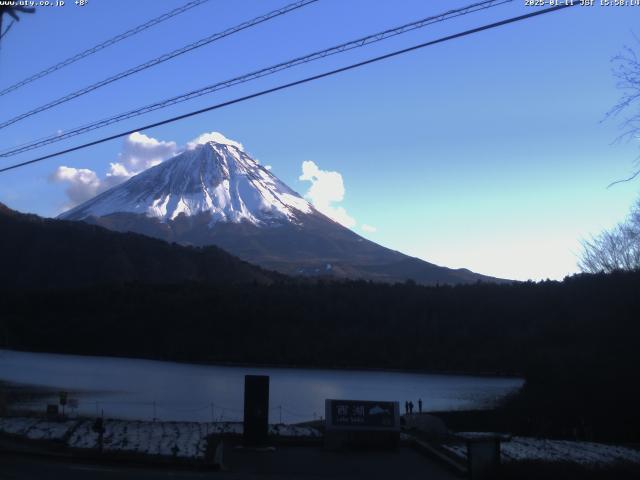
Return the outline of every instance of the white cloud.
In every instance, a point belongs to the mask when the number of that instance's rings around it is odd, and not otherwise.
[[[362,223],[361,228],[364,232],[371,233],[376,232],[377,230],[377,228],[373,226],[367,224],[363,224]]]
[[[91,198],[100,192],[101,182],[97,175],[94,171],[87,169],[77,169],[72,167],[60,166],[50,175],[49,180],[53,182],[63,182],[68,184],[66,191],[69,202],[68,207],[79,204]]]
[[[119,175],[124,174],[131,176],[159,164],[166,159],[171,157],[176,154],[178,149],[177,144],[173,141],[161,141],[138,132],[134,132],[124,139],[123,150],[118,156],[118,162],[111,164],[111,173]]]
[[[147,169],[156,165],[178,153],[178,148],[175,142],[160,141],[154,138],[135,132],[124,139],[122,152],[118,156],[117,162],[110,163],[110,167],[102,180],[95,171],[87,169],[77,169],[72,167],[60,166],[50,175],[49,181],[67,184],[66,193],[69,201],[64,208],[71,208],[81,203]]]
[[[233,146],[238,148],[239,150],[244,151],[244,148],[242,144],[236,141],[229,139],[219,132],[211,131],[213,132],[204,133],[199,136],[193,140],[187,143],[187,149],[191,150],[197,146],[211,141],[222,144]]]
[[[333,220],[341,224],[346,227],[350,228],[356,226],[356,220],[347,213],[345,207],[333,205],[344,200],[345,190],[342,176],[339,172],[322,170],[312,161],[304,161],[302,164],[302,175],[300,175],[299,180],[311,182],[311,185],[305,195],[312,203],[316,209]]]

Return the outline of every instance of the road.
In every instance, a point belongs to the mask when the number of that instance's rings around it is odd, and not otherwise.
[[[180,470],[160,467],[156,468],[80,462],[46,457],[4,453],[0,453],[0,480],[147,480],[157,479],[190,480],[209,478],[224,480],[255,479],[285,480],[300,479],[387,479],[391,478],[445,480],[459,478],[435,462],[408,448],[401,448],[399,452],[366,452],[332,453],[319,448],[297,447],[284,447],[272,452],[244,452],[231,449],[225,452],[225,464],[228,471],[202,471]]]

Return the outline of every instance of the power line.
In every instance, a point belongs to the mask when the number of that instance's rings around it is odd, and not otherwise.
[[[2,28],[1,21],[0,24],[0,40],[10,31],[15,22],[15,20],[12,20],[10,24],[8,26],[4,31],[3,33]]]
[[[61,134],[53,135],[11,148],[0,153],[0,157],[8,157],[63,140],[144,114],[193,99],[210,93],[261,78],[293,67],[374,43],[414,30],[436,23],[508,3],[514,0],[485,0],[465,7],[452,10],[436,15],[370,35],[300,57],[296,58],[211,85],[120,114],[70,130]]]
[[[0,96],[3,96],[28,84],[76,62],[99,51],[104,49],[160,23],[165,21],[209,1],[210,0],[193,0],[184,5],[146,22],[142,24],[79,53],[43,70],[10,86],[0,91]]]
[[[134,133],[170,123],[255,98],[303,84],[384,60],[430,46],[459,38],[538,16],[578,5],[578,3],[569,3],[555,6],[514,17],[443,37],[389,53],[343,67],[284,84],[211,106],[140,127],[106,137],[87,143],[6,167],[0,169],[1,173],[51,158],[99,144]]]
[[[300,0],[298,1],[252,19],[218,33],[213,34],[198,41],[184,46],[167,54],[162,55],[137,66],[126,70],[76,91],[15,117],[0,123],[0,129],[4,128],[17,122],[34,115],[50,109],[91,92],[97,89],[157,65],[181,55],[231,35],[303,7],[309,4],[314,3],[319,0]]]

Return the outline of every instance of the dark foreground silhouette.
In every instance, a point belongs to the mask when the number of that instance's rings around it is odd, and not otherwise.
[[[241,261],[217,248],[187,248],[138,235],[110,232],[99,227],[22,215],[0,206],[0,346],[5,348],[96,355],[114,355],[197,362],[270,364],[325,367],[388,368],[410,370],[524,375],[527,386],[498,411],[451,413],[447,420],[461,429],[505,430],[521,434],[618,441],[640,441],[640,385],[636,376],[640,357],[640,272],[575,276],[559,281],[424,287],[410,281],[396,285],[356,281],[300,280],[269,272]]]

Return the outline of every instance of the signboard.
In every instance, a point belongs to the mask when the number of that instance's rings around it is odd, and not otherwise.
[[[399,402],[385,401],[336,400],[328,398],[325,402],[326,425],[326,429],[360,430],[372,430],[399,431],[400,427],[399,418]]]

